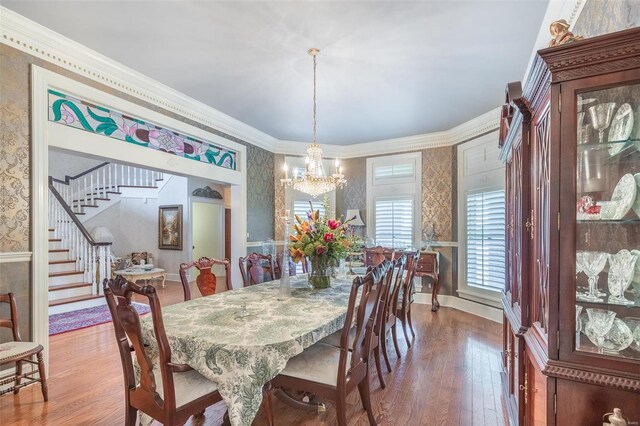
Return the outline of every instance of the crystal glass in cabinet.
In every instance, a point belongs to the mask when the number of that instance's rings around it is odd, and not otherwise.
[[[640,359],[640,256],[640,149],[640,84],[635,84],[579,93],[576,98],[577,173],[576,178],[576,298],[575,309],[576,327],[575,350],[615,357]]]

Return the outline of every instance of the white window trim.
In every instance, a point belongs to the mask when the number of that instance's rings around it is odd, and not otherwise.
[[[503,291],[495,289],[485,289],[468,285],[466,281],[466,251],[467,247],[466,234],[466,197],[469,192],[487,191],[505,188],[504,176],[504,166],[499,161],[496,154],[495,161],[488,170],[468,177],[465,176],[465,158],[464,151],[484,147],[498,150],[497,132],[493,132],[466,143],[457,146],[458,176],[458,195],[457,199],[458,209],[458,241],[459,245],[458,256],[458,293],[460,297],[477,302],[500,308]]]
[[[367,158],[366,167],[367,180],[366,189],[367,217],[367,237],[375,239],[375,216],[374,207],[376,198],[388,198],[404,196],[411,196],[413,199],[413,239],[412,243],[414,246],[421,241],[422,227],[422,152],[416,152],[410,153]],[[401,164],[413,161],[415,174],[411,177],[405,177],[385,179],[376,181],[374,178],[374,167],[381,164],[387,165],[394,164]]]

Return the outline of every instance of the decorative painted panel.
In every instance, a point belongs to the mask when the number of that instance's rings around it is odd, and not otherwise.
[[[49,121],[106,136],[133,144],[161,151],[232,170],[236,170],[236,152],[191,137],[140,119],[127,116],[119,112],[102,107],[50,89],[48,94],[49,106]]]

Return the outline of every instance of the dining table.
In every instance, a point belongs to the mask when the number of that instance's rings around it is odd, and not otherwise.
[[[280,296],[280,281],[272,281],[179,303],[162,308],[163,323],[172,353],[172,363],[185,363],[216,384],[221,395],[227,406],[230,423],[234,426],[251,424],[261,405],[264,385],[280,373],[285,367],[288,360],[328,335],[342,329],[347,312],[349,295],[355,276],[343,275],[332,278],[330,288],[317,290],[309,287],[307,274],[290,276],[290,296]],[[158,350],[150,315],[140,319],[149,358],[156,364],[158,359]]]

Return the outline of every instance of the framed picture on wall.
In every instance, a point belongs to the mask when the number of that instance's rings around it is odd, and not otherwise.
[[[182,250],[183,246],[183,226],[182,205],[169,205],[165,206],[159,206],[158,233],[158,241],[159,249],[170,250]]]

